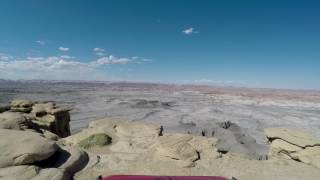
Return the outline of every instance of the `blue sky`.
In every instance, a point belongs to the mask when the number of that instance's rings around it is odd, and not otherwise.
[[[226,85],[304,89],[320,89],[320,1],[300,1],[270,0],[266,1],[212,0],[190,1],[168,0],[156,1],[134,0],[116,0],[112,1],[102,0],[73,0],[31,0],[27,1],[15,0],[0,0],[0,78],[9,79],[46,79],[69,80],[117,80]]]

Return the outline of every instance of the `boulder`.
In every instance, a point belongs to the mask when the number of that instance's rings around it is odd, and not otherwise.
[[[3,112],[5,113],[0,113],[0,129],[12,129],[21,130],[27,128],[31,126],[31,121],[26,118],[22,115],[18,113],[8,112]]]
[[[60,168],[58,169],[63,169],[72,175],[77,172],[84,168],[87,164],[89,160],[89,157],[86,152],[76,147],[62,147],[62,149],[65,152],[60,155],[58,159],[55,167]]]
[[[48,140],[41,136],[41,134],[36,133],[28,131],[20,131],[14,130],[0,129],[0,168],[10,166],[23,165],[28,164],[47,159],[57,151],[58,147],[54,142]]]
[[[55,134],[47,130],[42,129],[41,131],[43,136],[47,139],[54,141],[58,141],[59,138],[60,137]]]
[[[75,146],[62,146],[62,147],[58,149],[56,153],[49,158],[45,160],[38,163],[36,164],[39,166],[43,168],[57,168],[61,170],[65,171],[70,175],[72,175],[82,169],[86,166],[89,160],[89,158],[86,152]]]

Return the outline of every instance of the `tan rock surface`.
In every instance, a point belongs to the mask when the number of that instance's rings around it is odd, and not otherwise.
[[[65,171],[60,169],[54,168],[47,168],[45,169],[41,169],[38,175],[32,178],[32,180],[70,180],[71,178],[71,176]]]
[[[39,173],[40,169],[39,167],[35,166],[22,165],[20,166],[12,166],[10,167],[0,168],[0,179],[7,180],[29,180],[36,176]]]
[[[7,112],[3,112],[5,113],[0,113],[0,129],[10,129],[21,130],[28,127],[31,123],[31,121],[28,121],[24,116],[19,113]]]
[[[268,138],[271,139],[281,139],[290,143],[297,146],[304,147],[309,146],[320,145],[320,140],[313,137],[309,134],[306,133],[301,130],[294,129],[280,128],[267,128],[269,129],[265,129],[265,133]]]
[[[274,139],[276,140],[272,141],[271,148],[275,150],[277,152],[283,151],[290,152],[296,152],[302,150],[302,148],[298,146],[296,146],[285,141],[280,139]]]
[[[90,124],[88,129],[84,129],[80,133],[64,139],[65,143],[76,144],[82,139],[89,136],[94,133],[101,132],[107,133],[115,139],[111,145],[88,149],[90,160],[86,168],[76,174],[74,178],[77,180],[92,179],[100,175],[133,174],[156,175],[177,175],[224,176],[230,178],[234,176],[239,179],[264,179],[268,180],[305,179],[318,179],[320,176],[320,170],[314,166],[296,161],[292,159],[287,159],[280,156],[271,156],[268,160],[262,161],[250,159],[243,155],[231,153],[223,154],[219,154],[216,147],[217,139],[187,134],[165,134],[162,136],[158,136],[159,131],[157,126],[139,123],[122,122],[105,119]],[[284,147],[288,150],[296,150],[296,148],[278,140],[274,147]]]
[[[308,147],[305,149],[301,151],[300,151],[290,154],[291,157],[300,161],[304,163],[309,164],[315,167],[320,168],[320,146],[316,146],[314,147]]]
[[[33,104],[34,103],[30,100],[26,99],[17,99],[15,100],[14,100],[11,102],[11,106],[14,107],[19,107],[28,108],[32,106]]]
[[[0,168],[9,166],[29,164],[34,162],[43,160],[48,158],[55,153],[58,147],[55,143],[44,138],[40,136],[40,134],[28,131],[20,131],[14,130],[0,129]]]

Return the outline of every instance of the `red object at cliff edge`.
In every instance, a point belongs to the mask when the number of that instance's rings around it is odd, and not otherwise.
[[[227,180],[227,178],[215,176],[150,176],[132,175],[115,175],[117,176],[102,177],[101,180]],[[99,180],[99,178],[97,179]]]

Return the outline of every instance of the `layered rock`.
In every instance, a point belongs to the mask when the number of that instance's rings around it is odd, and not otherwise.
[[[33,102],[29,100],[25,100],[21,99],[22,100],[15,100],[11,102],[10,106],[5,106],[0,109],[0,127],[8,129],[41,129],[47,130],[61,137],[66,137],[70,135],[70,126],[69,128],[70,116],[69,112],[71,109],[69,108],[56,106],[56,104],[52,102],[38,103],[40,102]]]
[[[21,99],[17,99],[19,100],[15,100],[11,102],[11,106],[10,111],[14,112],[18,112],[27,113],[31,112],[33,103],[31,100]]]
[[[69,113],[69,109],[57,107],[54,103],[38,103],[27,100],[14,100],[11,105],[1,109],[0,116],[0,179],[45,180],[68,180],[72,179],[73,174],[82,169],[88,163],[88,156],[86,152],[77,147],[69,147],[56,144],[60,137],[67,137],[70,133],[69,124],[70,118]]]

